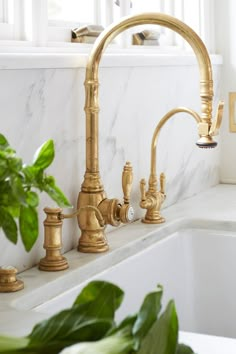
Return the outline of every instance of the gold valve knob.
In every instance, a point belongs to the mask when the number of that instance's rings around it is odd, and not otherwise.
[[[132,206],[130,204],[130,197],[132,186],[133,179],[133,175],[132,166],[130,162],[126,162],[126,163],[123,169],[122,178],[122,186],[124,198],[124,204],[119,206],[119,218],[122,223],[128,223],[132,221],[134,217],[134,210]]]
[[[24,284],[23,281],[19,280],[16,278],[17,270],[15,267],[9,266],[2,266],[4,267],[0,267],[0,292],[13,292],[18,291],[24,288]]]
[[[123,169],[122,178],[122,186],[124,197],[124,203],[127,204],[130,202],[130,197],[132,185],[133,179],[133,175],[132,166],[130,162],[126,162],[126,163]]]
[[[162,172],[160,175],[160,192],[164,194],[165,194],[165,190],[166,180],[165,174]]]
[[[209,134],[211,136],[215,136],[219,134],[219,130],[221,125],[223,114],[224,102],[222,101],[220,101],[218,105],[216,116],[216,117],[212,124]]]
[[[141,201],[145,201],[146,199],[146,181],[145,179],[141,179],[140,184],[141,200]]]

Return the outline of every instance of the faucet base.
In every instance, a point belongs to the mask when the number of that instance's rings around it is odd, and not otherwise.
[[[51,272],[52,271],[61,271],[69,268],[69,265],[66,258],[62,256],[58,256],[60,257],[54,257],[54,259],[50,259],[47,257],[41,259],[39,265],[39,270]]]
[[[156,214],[152,216],[148,216],[147,213],[144,218],[143,218],[140,220],[144,223],[151,224],[158,224],[163,223],[165,222],[165,218],[160,215],[159,213],[154,213]]]
[[[105,252],[109,250],[109,248],[106,237],[105,238],[104,230],[88,231],[84,231],[83,229],[81,236],[79,240],[78,248],[77,248],[79,252],[88,253],[100,253]]]

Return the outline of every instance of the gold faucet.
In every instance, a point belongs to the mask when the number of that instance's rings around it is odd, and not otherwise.
[[[181,35],[190,45],[194,51],[198,61],[200,72],[201,118],[197,116],[200,138],[196,144],[201,147],[216,146],[216,142],[212,139],[220,123],[220,110],[218,113],[214,128],[212,124],[212,104],[213,92],[212,69],[210,59],[206,48],[199,36],[188,26],[179,20],[171,16],[160,13],[144,13],[139,15],[129,16],[113,24],[103,31],[95,42],[87,63],[85,84],[86,96],[85,110],[86,114],[86,170],[80,192],[78,198],[78,208],[91,205],[97,208],[100,212],[104,221],[104,226],[101,226],[94,211],[89,209],[84,209],[78,217],[78,223],[81,230],[81,236],[79,240],[78,250],[84,252],[102,252],[107,250],[108,246],[104,231],[107,224],[115,226],[131,221],[133,215],[133,211],[129,202],[132,179],[132,171],[129,162],[125,167],[123,178],[124,202],[123,204],[116,199],[107,199],[101,180],[99,170],[98,129],[99,110],[98,89],[99,85],[98,72],[100,60],[104,50],[111,41],[119,34],[125,30],[137,25],[152,24],[164,26],[169,28]],[[155,204],[161,204],[164,198],[164,178],[162,175],[161,190],[161,196]],[[145,201],[146,195],[142,186],[142,193],[144,198],[143,205],[149,203],[149,201]],[[147,195],[149,200],[153,195]]]
[[[160,189],[158,192],[158,179],[156,173],[156,151],[157,141],[160,131],[166,122],[177,113],[187,113],[195,119],[201,130],[202,121],[198,113],[190,109],[183,107],[178,107],[168,112],[160,121],[156,127],[152,138],[151,149],[151,168],[149,180],[149,187],[147,193],[145,188],[146,184],[145,178],[140,181],[141,200],[140,203],[140,207],[147,210],[145,217],[142,220],[142,222],[152,224],[157,224],[161,223],[166,220],[161,216],[160,211],[161,206],[165,199],[165,177],[164,173],[160,173]],[[214,124],[210,130],[207,134],[205,138],[203,134],[201,137],[205,139],[204,143],[199,144],[199,142],[196,144],[201,148],[208,148],[215,147],[217,143],[213,142],[207,143],[208,136],[210,137],[218,134],[219,128],[221,123],[223,112],[223,102],[220,102],[217,110],[218,114]]]

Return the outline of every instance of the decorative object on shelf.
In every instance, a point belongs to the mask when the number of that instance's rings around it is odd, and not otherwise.
[[[0,292],[15,292],[23,289],[24,288],[24,284],[23,281],[16,278],[17,270],[15,267],[11,266],[4,266],[0,267]]]

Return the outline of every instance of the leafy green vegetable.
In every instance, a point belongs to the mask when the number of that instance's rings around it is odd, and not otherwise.
[[[91,343],[91,342],[77,344],[65,349],[60,353],[63,354],[127,354],[131,353],[133,342],[131,338],[113,335],[113,336],[106,338],[103,339],[99,341]]]
[[[82,341],[93,341],[104,337],[108,331],[114,326],[114,316],[116,309],[120,306],[124,294],[122,290],[116,286],[110,283],[99,281],[93,281],[85,287],[75,301],[71,309],[62,311],[62,312],[35,326],[35,327],[29,336],[30,340],[29,346],[39,346],[47,347],[51,342],[55,342],[55,349],[62,348],[68,345]],[[50,351],[50,353],[54,353],[54,348],[52,344]]]
[[[103,281],[93,281],[88,284],[78,296],[71,308],[63,311],[40,323],[35,326],[29,336],[22,338],[6,337],[0,336],[0,354],[17,354],[21,353],[36,354],[43,354],[45,353],[56,354],[63,350],[62,354],[181,354],[193,354],[192,349],[186,346],[178,343],[178,321],[176,312],[174,302],[170,301],[163,313],[159,316],[161,305],[162,289],[159,285],[157,290],[147,295],[144,300],[137,314],[127,317],[118,325],[115,323],[114,316],[122,301],[124,294],[120,288],[113,284]]]
[[[22,159],[16,156],[16,152],[10,147],[8,142],[4,135],[0,134],[0,226],[8,239],[15,244],[17,244],[18,226],[16,221],[19,219],[19,228],[22,241],[26,250],[30,251],[34,244],[38,236],[38,220],[37,207],[39,203],[39,197],[38,193],[45,191],[60,207],[71,207],[70,203],[56,184],[54,177],[47,175],[44,170],[52,163],[55,154],[53,141],[49,140],[42,145],[36,152],[32,165],[23,165]]]
[[[83,289],[74,302],[73,307],[78,306],[87,305],[88,309],[85,316],[98,316],[104,318],[108,318],[113,319],[116,311],[120,306],[123,300],[124,292],[120,288],[113,284],[108,282],[100,281],[92,281]]]
[[[194,354],[194,353],[190,347],[183,344],[178,344],[177,350],[176,354]]]
[[[145,353],[154,354],[168,354],[175,353],[177,345],[178,337],[178,321],[174,303],[173,301],[170,301],[165,311],[160,318],[156,320],[156,321],[147,335],[142,342],[140,350],[136,353],[141,354],[147,354]]]
[[[161,300],[163,292],[162,287],[158,286],[158,290],[155,292],[151,293],[146,296],[139,312],[137,316],[137,319],[135,323],[132,331],[135,338],[137,339],[136,344],[136,348],[138,348],[141,340],[145,337],[151,327],[156,320],[159,313],[161,309]]]
[[[20,350],[26,348],[29,342],[29,339],[25,338],[21,338],[6,336],[0,336],[0,353],[11,353],[15,351],[15,352],[20,353]]]

